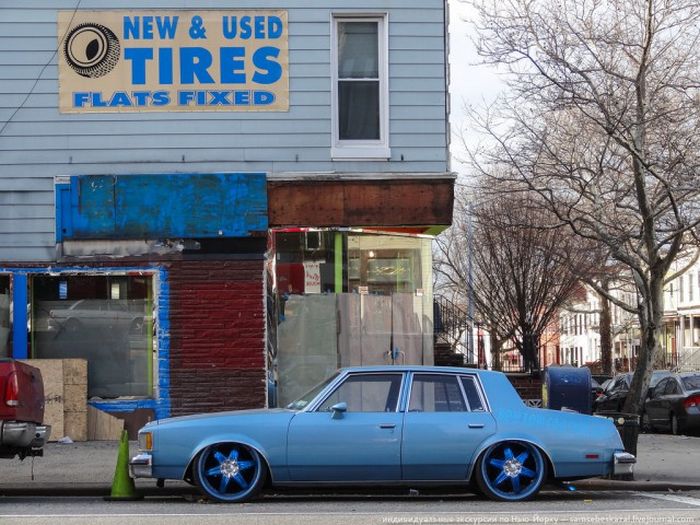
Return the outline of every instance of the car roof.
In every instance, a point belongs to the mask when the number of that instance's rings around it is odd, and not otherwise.
[[[493,374],[501,374],[501,372],[483,370],[474,368],[458,367],[418,365],[375,365],[373,366],[356,366],[341,368],[340,372],[408,372],[449,373],[459,373],[463,374],[467,373],[480,375]]]

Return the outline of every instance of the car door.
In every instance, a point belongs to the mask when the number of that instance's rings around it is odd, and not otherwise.
[[[402,474],[404,480],[465,480],[475,451],[484,440],[496,431],[495,420],[489,412],[477,376],[468,374],[416,373],[412,375],[404,422],[402,452]]]
[[[682,405],[683,393],[681,387],[675,378],[669,378],[668,383],[664,391],[664,395],[662,399],[662,411],[665,418],[665,425],[671,430],[671,418],[672,414],[679,415],[679,410],[683,409],[678,405]]]
[[[318,481],[341,482],[364,481],[399,481],[401,476],[400,453],[403,416],[398,409],[399,400],[404,374],[399,372],[375,373],[349,373],[333,391],[309,411],[297,413],[290,422],[288,431],[287,452],[289,473],[291,481]]]
[[[599,399],[596,407],[596,411],[619,411],[624,402],[626,396],[629,390],[625,375],[619,375],[614,381],[609,391],[606,392],[604,396]]]
[[[657,384],[652,390],[649,398],[645,404],[645,409],[650,422],[654,427],[663,426],[666,422],[660,422],[662,412],[661,401],[668,379],[664,379]]]

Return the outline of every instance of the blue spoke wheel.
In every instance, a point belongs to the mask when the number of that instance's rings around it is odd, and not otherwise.
[[[235,443],[222,443],[212,445],[204,449],[198,456],[195,462],[194,471],[195,482],[206,495],[218,501],[225,502],[242,502],[247,501],[257,496],[264,483],[266,475],[266,468],[260,454],[253,448]]]
[[[540,489],[545,479],[546,473],[546,463],[539,449],[530,443],[518,441],[508,441],[493,444],[481,455],[476,468],[476,479],[478,486],[485,495],[494,500],[503,501],[520,501],[529,499],[535,496]]]

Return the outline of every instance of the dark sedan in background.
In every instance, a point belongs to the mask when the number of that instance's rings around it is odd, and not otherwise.
[[[643,424],[650,430],[667,430],[674,434],[700,431],[700,372],[691,372],[687,373],[674,374],[659,381],[650,393],[645,405],[644,418]]]
[[[607,412],[622,412],[631,384],[633,373],[629,372],[617,375],[600,396],[595,399],[593,409],[594,413]],[[661,370],[657,370],[652,373],[649,389],[650,391],[663,379],[671,375],[671,371]]]

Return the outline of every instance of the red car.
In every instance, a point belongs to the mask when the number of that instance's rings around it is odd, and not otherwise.
[[[38,369],[27,364],[10,359],[0,359],[0,458],[13,458],[18,455],[22,460],[28,456],[43,456],[43,447],[50,434],[50,426],[43,424],[44,408],[44,391],[41,373]]]

